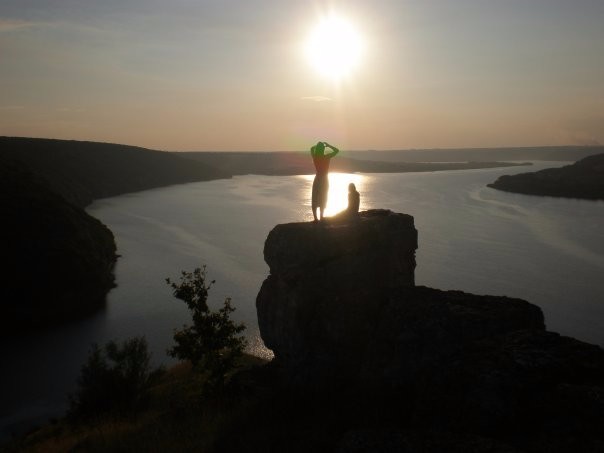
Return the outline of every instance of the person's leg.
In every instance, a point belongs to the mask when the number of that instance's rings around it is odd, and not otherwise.
[[[327,203],[329,188],[329,182],[328,177],[329,176],[325,175],[321,182],[319,198],[320,216],[320,220],[323,220],[324,216],[324,211],[326,207]]]
[[[320,185],[319,180],[318,182],[317,177],[316,174],[313,183],[312,188],[311,207],[315,223],[317,220],[318,222],[317,213],[316,213],[318,206],[318,200]]]

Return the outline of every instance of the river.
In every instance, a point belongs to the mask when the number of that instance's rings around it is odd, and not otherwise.
[[[228,296],[234,301],[235,319],[246,323],[252,353],[270,358],[258,335],[254,297],[268,272],[262,253],[265,238],[275,224],[312,219],[309,204],[312,176],[261,176],[249,175],[230,179],[180,185],[98,200],[87,211],[108,225],[115,235],[120,256],[116,269],[117,287],[109,293],[106,309],[85,320],[39,334],[13,338],[0,346],[6,370],[0,378],[0,440],[28,425],[60,414],[66,407],[66,394],[74,389],[76,377],[92,343],[145,335],[156,363],[172,363],[164,351],[171,345],[173,330],[189,320],[185,304],[173,298],[164,278],[177,278],[181,271],[207,264],[209,278],[217,280],[210,293],[210,304],[216,307]],[[386,208],[413,215],[420,235],[415,283],[442,289],[456,289],[479,294],[505,295],[527,299],[543,308],[548,329],[592,343],[604,345],[604,202],[519,195],[497,191],[485,186],[503,174],[513,174],[566,164],[540,161],[531,167],[395,174],[330,174],[330,214],[345,207],[348,182],[354,182],[361,195],[361,209]]]

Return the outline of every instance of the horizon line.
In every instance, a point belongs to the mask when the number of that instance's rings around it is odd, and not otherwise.
[[[412,148],[361,149],[341,149],[342,151],[351,152],[389,152],[412,151],[433,151],[482,150],[486,151],[493,150],[499,150],[547,148],[604,148],[604,144],[589,144],[540,145],[491,146],[451,147],[452,148],[442,147],[420,148],[416,147]],[[206,153],[294,153],[305,152],[308,150],[214,150],[168,149],[152,148],[124,143],[89,140],[46,137],[34,137],[1,135],[0,139],[18,139],[41,140],[62,141],[88,143],[93,143],[118,146],[124,146],[144,149],[154,151],[181,153],[195,152]]]

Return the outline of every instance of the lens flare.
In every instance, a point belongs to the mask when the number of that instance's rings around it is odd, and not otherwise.
[[[307,58],[314,69],[326,77],[337,80],[349,75],[359,64],[362,55],[363,45],[362,39],[351,23],[340,17],[332,15],[321,19],[310,35],[306,43],[305,50]]]

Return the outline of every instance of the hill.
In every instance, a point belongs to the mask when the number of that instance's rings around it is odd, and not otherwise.
[[[187,159],[180,154],[151,150],[132,146],[92,142],[10,137],[0,137],[0,155],[21,162],[35,174],[46,180],[50,188],[77,206],[84,207],[96,199],[114,196],[129,192],[139,191],[168,185],[230,177],[230,174],[205,164]]]
[[[4,297],[1,307],[0,327],[2,334],[51,325],[81,316],[103,306],[107,292],[113,287],[113,268],[116,258],[113,234],[106,226],[86,213],[83,208],[96,199],[173,184],[229,177],[228,173],[175,154],[130,146],[89,142],[9,137],[0,137],[0,182],[3,212],[2,233],[5,243],[3,257],[8,266],[1,279]]]
[[[0,278],[3,296],[0,306],[0,335],[51,324],[73,318],[92,311],[103,305],[107,291],[114,286],[113,268],[116,258],[116,248],[112,232],[99,221],[51,190],[45,182],[19,163],[8,160],[0,155],[0,200],[3,216],[1,227],[3,242],[2,254],[5,267]]]
[[[575,161],[584,157],[604,152],[604,146],[542,146],[540,147],[479,148],[428,149],[418,149],[379,151],[355,151],[350,153],[351,157],[363,159],[391,162],[444,162],[477,161],[532,161],[536,160],[545,161]]]
[[[546,169],[532,173],[525,173],[511,176],[507,175],[501,176],[493,183],[487,186],[503,191],[534,195],[588,199],[604,199],[604,153],[584,158],[570,165],[559,168]]]

